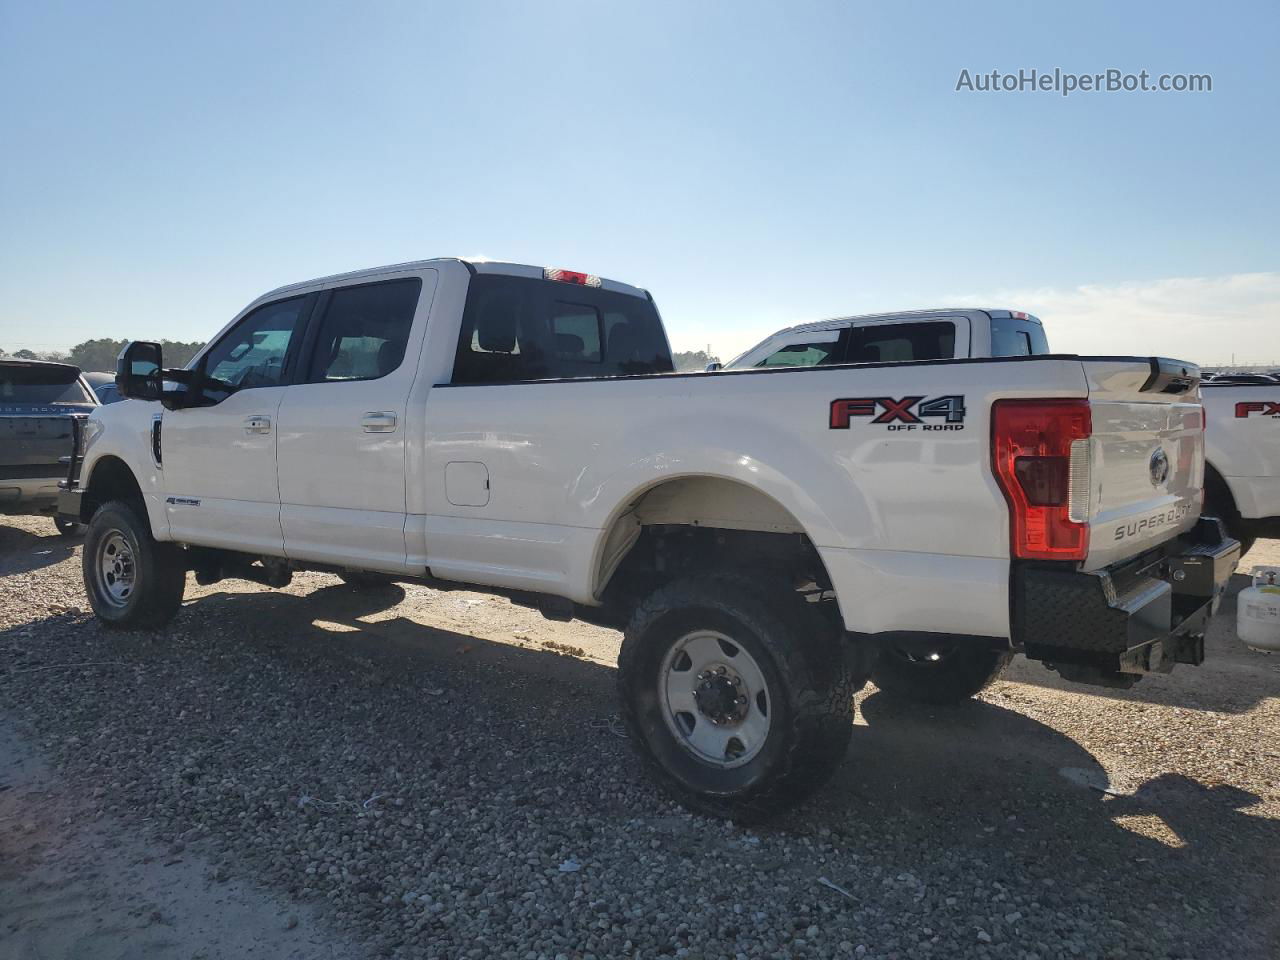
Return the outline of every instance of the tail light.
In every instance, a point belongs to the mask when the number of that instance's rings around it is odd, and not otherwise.
[[[1087,400],[1003,400],[992,405],[992,452],[994,473],[1010,507],[1013,556],[1026,559],[1083,560],[1088,554],[1091,476],[1091,413]]]

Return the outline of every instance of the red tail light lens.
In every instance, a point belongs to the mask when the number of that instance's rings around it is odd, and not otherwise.
[[[1091,437],[1091,416],[1088,400],[1007,400],[994,403],[992,417],[993,471],[1010,507],[1013,556],[1026,559],[1083,560],[1087,556],[1089,531],[1087,520],[1072,520],[1070,490],[1080,474],[1072,475],[1072,443]]]

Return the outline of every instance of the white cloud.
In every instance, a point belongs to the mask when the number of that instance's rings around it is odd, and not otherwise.
[[[1238,364],[1280,364],[1280,272],[1260,272],[1211,277],[1184,277],[1109,285],[994,291],[988,293],[942,298],[946,304],[1004,307],[1030,312],[1043,320],[1051,346],[1056,352],[1169,356],[1206,365],[1230,362],[1233,353]]]

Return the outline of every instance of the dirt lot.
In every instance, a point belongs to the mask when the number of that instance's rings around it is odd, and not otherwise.
[[[1209,662],[1119,693],[1071,685],[1022,660],[978,700],[954,710],[904,709],[870,688],[861,695],[854,740],[842,772],[814,801],[774,824],[751,831],[691,816],[663,800],[640,774],[617,724],[612,689],[618,634],[578,624],[555,624],[501,599],[411,586],[356,592],[329,575],[301,575],[283,592],[236,581],[188,590],[188,602],[171,628],[159,633],[108,633],[86,613],[77,543],[59,538],[49,520],[7,518],[0,527],[0,958],[438,957],[1035,957],[1280,957],[1280,658],[1249,653],[1233,638],[1234,602],[1227,602],[1208,641]],[[1263,542],[1246,563],[1280,562],[1280,543]]]

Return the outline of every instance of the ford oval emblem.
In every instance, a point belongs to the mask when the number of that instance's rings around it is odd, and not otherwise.
[[[1170,469],[1169,460],[1163,448],[1157,448],[1153,453],[1149,462],[1149,474],[1152,485],[1157,487],[1163,484],[1168,480]]]

